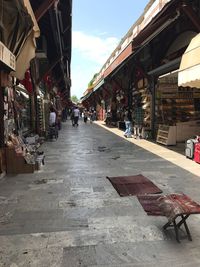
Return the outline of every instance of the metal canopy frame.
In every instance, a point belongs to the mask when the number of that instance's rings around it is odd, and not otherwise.
[[[179,57],[169,62],[154,69],[147,73],[150,77],[151,76],[157,77],[166,73],[179,69],[179,66],[181,61],[181,57]]]

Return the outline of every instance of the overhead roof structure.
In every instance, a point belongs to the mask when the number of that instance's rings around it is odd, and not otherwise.
[[[37,1],[31,0],[31,4],[33,9],[41,31],[41,36],[40,42],[42,46],[46,46],[46,50],[48,62],[45,67],[45,73],[41,74],[43,76],[51,73],[55,82],[61,93],[65,93],[65,97],[68,98],[70,97],[70,92],[71,82],[70,78],[71,52],[71,31],[72,21],[71,17],[72,9],[72,0],[39,0]],[[39,81],[40,80],[44,77],[40,77]]]
[[[166,27],[169,25],[179,16],[176,12],[176,8],[180,4],[180,0],[163,0],[159,1],[155,0],[150,0],[146,6],[143,12],[137,20],[131,27],[107,60],[101,69],[96,78],[93,84],[98,84],[101,80],[106,78],[114,73],[117,73],[120,68],[130,59],[135,55],[139,49],[141,49],[150,41],[155,37],[155,34],[159,34],[163,29],[163,23]],[[168,12],[170,8],[171,12]]]
[[[0,1],[1,19],[1,24],[0,31],[1,41],[10,52],[15,56],[16,60],[16,68],[13,69],[17,72],[13,72],[12,74],[19,79],[23,79],[24,75],[26,71],[29,66],[31,59],[35,57],[35,49],[36,51],[35,39],[39,37],[40,31],[35,18],[31,5],[29,0],[19,0],[21,1],[13,0],[7,1],[5,0]]]

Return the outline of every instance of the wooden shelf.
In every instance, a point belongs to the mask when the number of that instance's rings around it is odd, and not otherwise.
[[[10,174],[30,173],[33,173],[35,169],[35,165],[33,164],[27,164],[25,161],[24,157],[21,155],[16,154],[15,149],[13,148],[5,148],[6,156],[7,173]]]
[[[176,145],[176,126],[172,126],[164,125],[160,124],[162,125],[159,125],[157,136],[156,142],[166,145]]]
[[[159,129],[159,132],[167,133],[168,135],[168,131]]]

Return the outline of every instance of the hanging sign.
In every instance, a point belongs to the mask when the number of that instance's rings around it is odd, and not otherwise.
[[[4,64],[12,70],[15,71],[16,65],[16,59],[14,55],[15,54],[12,54],[10,50],[0,41],[0,62],[4,63]]]

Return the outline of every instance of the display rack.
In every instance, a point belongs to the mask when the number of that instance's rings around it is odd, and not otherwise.
[[[157,124],[164,124],[171,125],[180,122],[191,121],[198,120],[200,116],[200,93],[198,89],[194,88],[188,88],[178,87],[177,78],[173,77],[174,78],[168,78],[163,79],[163,78],[159,80],[156,92],[156,120]]]
[[[160,124],[158,129],[156,142],[157,142],[164,145],[176,145],[176,126],[161,125]]]
[[[44,118],[44,109],[43,100],[42,98],[38,98],[37,100],[38,120],[38,125],[41,132],[45,131],[44,130],[44,123],[45,125]]]

